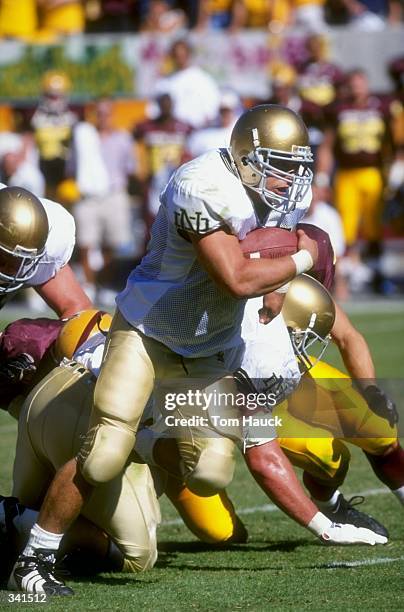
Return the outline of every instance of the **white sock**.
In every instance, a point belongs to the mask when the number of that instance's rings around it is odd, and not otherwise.
[[[336,510],[337,503],[339,495],[340,495],[340,491],[337,489],[334,493],[329,500],[323,501],[312,498],[314,503],[315,503],[320,510],[332,510],[330,511]]]
[[[54,551],[56,553],[59,547],[61,539],[63,538],[63,534],[58,534],[49,532],[43,529],[36,523],[35,523],[31,530],[29,538],[27,544],[22,553],[27,556],[31,556],[37,549],[45,549]]]
[[[402,486],[395,490],[392,490],[392,492],[397,498],[401,504],[402,505],[404,505],[404,486]]]

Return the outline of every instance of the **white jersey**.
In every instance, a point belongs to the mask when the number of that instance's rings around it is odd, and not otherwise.
[[[102,332],[98,332],[89,337],[76,351],[73,356],[73,360],[78,362],[91,371],[94,376],[98,377],[101,366],[106,336]]]
[[[217,149],[206,153],[179,168],[172,176],[161,196],[161,206],[152,230],[152,235],[147,252],[141,263],[129,276],[125,290],[116,297],[118,308],[127,321],[146,335],[152,337],[166,345],[175,352],[188,357],[208,356],[240,344],[240,332],[245,302],[234,298],[218,287],[198,261],[193,245],[182,236],[181,232],[193,233],[202,235],[223,227],[242,240],[250,231],[263,226],[275,226],[293,228],[301,220],[310,204],[311,193],[290,213],[269,210],[265,218],[259,217],[231,162],[227,149]]]
[[[75,243],[75,223],[72,215],[58,203],[47,199],[40,198],[47,214],[49,226],[49,232],[45,247],[45,254],[41,259],[35,274],[28,282],[29,286],[41,285],[55,276],[57,272],[69,262]]]
[[[48,219],[49,231],[46,243],[44,256],[40,259],[39,264],[35,273],[24,286],[35,286],[40,285],[53,278],[60,269],[68,263],[71,257],[75,242],[75,224],[72,215],[59,204],[53,201],[43,198],[39,198],[45,209]],[[7,187],[0,182],[0,189]],[[11,291],[10,296],[14,294]]]

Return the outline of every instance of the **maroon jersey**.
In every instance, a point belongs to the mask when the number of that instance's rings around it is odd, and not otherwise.
[[[57,337],[64,321],[44,318],[32,319],[27,318],[18,320],[8,325],[0,335],[0,407],[6,409],[9,403],[18,395],[26,395],[38,380],[40,371],[41,375],[46,373],[40,368],[45,360],[48,350]],[[56,364],[51,362],[51,366]]]
[[[306,223],[299,223],[296,229],[302,229],[313,240],[317,241],[318,253],[318,259],[313,269],[307,273],[312,276],[326,287],[326,289],[331,290],[333,284],[335,273],[335,268],[334,253],[328,233],[314,225]]]
[[[148,211],[152,218],[156,215],[159,205],[159,195],[167,183],[173,171],[183,163],[186,141],[192,129],[189,125],[173,118],[148,120],[139,124],[135,129],[133,135],[138,142],[142,142],[146,149],[146,161],[148,168],[147,203]]]
[[[339,67],[329,62],[321,61],[314,62],[310,61],[299,67],[299,75],[297,84],[300,94],[304,99],[312,102],[320,106],[324,106],[332,103],[335,97],[337,88],[341,84],[343,77],[343,73]]]
[[[348,168],[383,167],[383,153],[386,143],[391,142],[390,124],[391,116],[390,105],[387,99],[372,95],[368,99],[366,105],[360,106],[348,101],[333,104],[326,109],[326,123],[336,130],[336,139],[334,147],[334,152],[337,163],[340,168]]]
[[[141,123],[134,129],[134,138],[144,143],[147,149],[149,159],[148,160],[150,173],[154,175],[160,172],[162,168],[168,165],[173,169],[179,166],[182,162],[186,140],[192,129],[188,124],[182,122],[173,118],[164,121],[154,120],[148,120]]]

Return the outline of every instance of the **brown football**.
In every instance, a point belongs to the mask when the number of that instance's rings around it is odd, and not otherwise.
[[[272,259],[293,254],[297,252],[297,236],[295,231],[290,231],[285,229],[273,227],[259,228],[248,233],[244,239],[240,242],[240,246],[246,258],[267,258]]]

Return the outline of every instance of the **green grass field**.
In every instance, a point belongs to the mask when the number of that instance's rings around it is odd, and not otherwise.
[[[214,550],[197,542],[180,521],[173,508],[166,499],[162,500],[163,523],[159,530],[159,558],[154,569],[142,575],[130,577],[122,574],[102,574],[95,579],[71,582],[77,594],[71,599],[53,600],[45,606],[50,610],[145,610],[156,611],[187,610],[367,610],[404,610],[404,509],[371,472],[366,461],[356,449],[352,449],[352,466],[343,489],[346,497],[359,493],[366,495],[364,509],[382,521],[390,531],[390,543],[382,547],[326,547],[275,509],[249,476],[243,464],[239,460],[236,477],[228,491],[251,535],[247,544],[233,546],[226,550]],[[372,348],[379,376],[388,379],[401,379],[401,392],[404,397],[404,307],[396,304],[394,308],[361,313],[357,307],[351,318],[365,334]],[[0,417],[0,493],[9,494],[16,426],[9,416],[3,413]],[[0,596],[0,609],[15,609],[40,608],[41,604],[8,604]],[[335,351],[329,350],[328,357],[336,366],[339,362]]]

